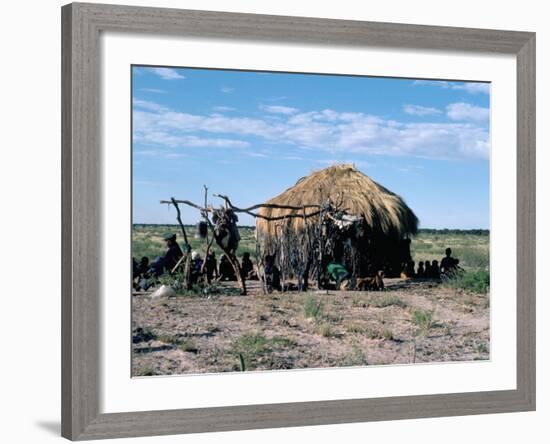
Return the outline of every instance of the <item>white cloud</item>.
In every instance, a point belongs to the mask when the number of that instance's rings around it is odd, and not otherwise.
[[[431,107],[427,107],[419,105],[405,104],[402,108],[405,113],[416,116],[426,116],[440,114],[441,110]]]
[[[457,121],[489,122],[490,112],[489,108],[485,108],[472,105],[467,103],[460,102],[458,103],[452,103],[447,106],[447,116],[451,119]]]
[[[265,100],[267,101],[276,102],[288,99],[288,96],[278,96],[276,97],[266,98]]]
[[[468,112],[455,106],[447,110],[457,121],[430,123],[411,122],[407,123],[382,118],[378,116],[354,112],[340,112],[329,109],[284,115],[278,120],[237,116],[204,115],[176,112],[163,106],[136,100],[134,112],[135,140],[169,146],[200,146],[243,147],[251,144],[242,137],[256,137],[271,143],[284,143],[307,149],[323,150],[335,158],[368,154],[406,156],[440,159],[475,158],[487,158],[489,153],[489,136],[486,121],[478,117],[479,111]],[[208,134],[224,134],[222,138],[209,139]]]
[[[135,131],[134,134],[135,135],[134,140],[137,142],[152,144],[174,148],[245,148],[250,145],[248,142],[239,140],[219,138],[204,138],[191,135],[175,135],[168,132],[160,131],[152,131],[143,133],[139,131]]]
[[[133,101],[134,106],[133,115],[134,139],[137,142],[158,145],[172,148],[185,147],[244,148],[250,146],[249,142],[230,138],[218,138],[204,137],[188,134],[194,125],[205,124],[210,121],[216,122],[220,119],[224,120],[223,116],[213,116],[207,118],[174,112],[164,106],[151,102],[135,99]]]
[[[136,107],[144,109],[150,111],[159,112],[165,112],[169,111],[169,109],[165,107],[154,102],[138,99],[133,98],[133,103],[134,107]]]
[[[472,82],[467,82],[469,83],[457,84],[451,86],[452,89],[463,90],[469,93],[473,94],[477,93],[490,94],[490,83]]]
[[[185,79],[185,76],[179,73],[176,69],[170,68],[149,68],[149,71],[155,74],[165,80],[174,80]]]
[[[140,88],[140,92],[141,91],[158,94],[165,94],[166,92],[165,90],[153,88]]]
[[[234,111],[237,109],[232,107],[226,106],[214,106],[212,109],[219,112],[227,112]]]
[[[456,82],[433,80],[416,80],[412,83],[415,85],[428,85],[437,86],[444,89],[461,90],[465,91],[471,94],[481,93],[484,94],[490,94],[490,83],[482,82]]]
[[[160,149],[148,149],[146,150],[136,150],[134,155],[141,156],[153,157],[157,158],[159,157],[171,159],[176,158],[181,158],[188,157],[187,154],[175,151],[171,151]]]
[[[220,91],[223,93],[228,94],[233,93],[235,89],[231,87],[222,87]]]
[[[295,108],[286,106],[278,105],[260,105],[260,109],[269,113],[271,113],[289,115],[297,113],[299,110]]]

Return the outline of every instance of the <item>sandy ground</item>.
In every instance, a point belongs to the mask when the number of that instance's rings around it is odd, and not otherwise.
[[[276,293],[262,296],[258,283],[250,282],[251,294],[247,296],[229,296],[154,298],[143,294],[133,295],[133,376],[141,376],[192,373],[288,369],[367,365],[402,364],[489,359],[490,341],[490,320],[489,295],[479,295],[445,287],[435,282],[387,280],[385,292],[363,292],[313,291],[306,293]],[[314,307],[309,312],[304,306]]]

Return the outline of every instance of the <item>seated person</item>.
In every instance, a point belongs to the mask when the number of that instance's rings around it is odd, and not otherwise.
[[[425,276],[424,262],[423,261],[419,261],[417,270],[416,277],[420,278],[424,278]]]
[[[216,256],[214,251],[209,251],[206,257],[204,266],[206,273],[208,283],[210,283],[213,279],[217,279],[218,277],[217,261]]]
[[[433,260],[431,265],[430,276],[431,277],[437,279],[441,278],[440,277],[440,271],[439,265],[437,260]]]
[[[150,276],[149,271],[149,261],[148,257],[144,256],[139,263],[133,257],[133,288],[138,291],[141,290],[147,290],[151,286],[151,282],[149,280]]]
[[[132,274],[134,280],[139,274],[139,265],[135,258],[133,257],[132,256],[132,261],[133,269]]]
[[[266,281],[266,285],[269,292],[270,291],[274,290],[281,291],[282,290],[281,283],[281,274],[278,268],[275,263],[275,254],[271,255],[266,255],[264,259],[264,269]]]
[[[431,265],[430,261],[426,260],[424,263],[424,277],[428,278],[432,277],[432,274]]]
[[[458,268],[459,260],[455,258],[452,257],[452,252],[451,248],[447,248],[445,251],[445,256],[441,261],[441,272],[445,274],[456,271]]]
[[[219,281],[237,281],[236,277],[235,272],[232,265],[226,255],[222,254],[220,257],[219,270]]]
[[[149,258],[145,256],[143,257],[142,257],[140,262],[138,266],[138,275],[141,276],[146,276],[149,269]]]
[[[241,268],[242,278],[246,280],[247,279],[257,279],[256,273],[255,273],[253,264],[250,258],[250,253],[246,252],[245,252],[242,257],[241,264]]]
[[[190,282],[192,285],[197,283],[201,275],[203,262],[201,258],[199,252],[193,251],[191,255],[190,274]]]
[[[156,258],[151,265],[149,272],[151,272],[154,276],[158,276],[166,272],[171,272],[178,262],[183,255],[183,253],[180,247],[176,241],[176,234],[169,234],[164,237],[166,244],[167,249],[164,255]]]
[[[402,270],[400,276],[403,279],[411,278],[415,277],[415,262],[411,260],[402,265]]]
[[[349,274],[345,267],[341,264],[335,261],[331,261],[327,267],[327,275],[329,279],[335,281],[336,285],[336,289],[339,289],[341,282],[349,276]]]

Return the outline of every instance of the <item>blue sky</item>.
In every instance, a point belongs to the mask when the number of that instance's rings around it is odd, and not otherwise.
[[[203,202],[203,185],[208,186],[210,193],[227,194],[237,206],[246,206],[262,202],[280,193],[311,172],[338,163],[352,163],[364,173],[402,197],[417,215],[423,228],[489,228],[489,157],[490,85],[485,83],[435,81],[344,76],[144,67],[132,68],[133,86],[133,223],[175,223],[175,211],[159,204],[159,200],[173,197]],[[182,207],[184,223],[194,223],[200,218],[196,210]],[[253,219],[243,215],[240,223],[252,225]]]

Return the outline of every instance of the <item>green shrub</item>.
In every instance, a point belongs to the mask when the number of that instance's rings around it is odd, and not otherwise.
[[[465,268],[470,269],[480,269],[485,270],[489,268],[489,261],[490,257],[488,248],[481,248],[473,246],[468,247],[460,247],[453,249],[453,256],[454,256],[460,259],[460,265]]]
[[[477,271],[465,271],[456,273],[447,281],[447,285],[453,288],[457,288],[462,289],[476,293],[484,294],[488,292],[490,284],[490,275],[489,271],[483,270],[479,270]]]

